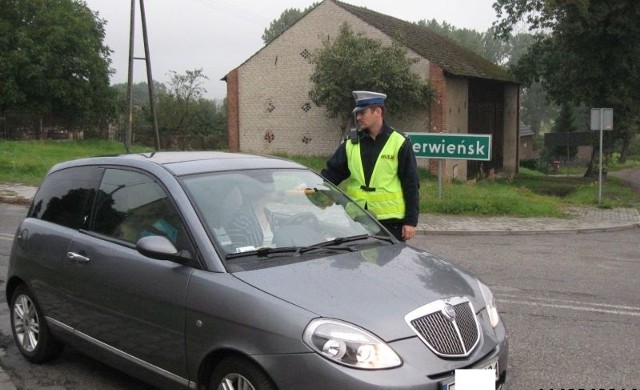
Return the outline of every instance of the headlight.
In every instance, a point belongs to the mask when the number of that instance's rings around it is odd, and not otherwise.
[[[492,327],[495,328],[498,324],[500,320],[499,314],[496,307],[495,303],[495,299],[491,291],[488,286],[479,281],[478,280],[478,284],[481,291],[486,304],[486,309],[489,316],[490,322]]]
[[[369,332],[350,324],[338,320],[324,319],[314,319],[306,328],[303,335],[303,339],[306,344],[322,356],[341,364],[351,367],[365,369],[384,369],[399,366],[402,362],[398,355],[384,342]]]

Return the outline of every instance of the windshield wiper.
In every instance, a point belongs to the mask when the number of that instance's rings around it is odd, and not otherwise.
[[[362,235],[357,235],[345,237],[338,237],[334,239],[328,241],[322,242],[302,248],[301,247],[299,253],[305,253],[314,250],[320,249],[341,250],[350,251],[352,252],[358,250],[358,248],[353,246],[347,246],[342,244],[350,242],[365,240],[371,238],[373,238],[393,243],[393,240],[389,237],[365,234],[360,234]]]
[[[361,234],[347,237],[340,237],[327,241],[320,242],[315,244],[303,247],[296,246],[278,247],[274,248],[266,247],[234,253],[230,253],[226,255],[226,260],[238,258],[254,256],[261,257],[269,257],[275,254],[289,254],[295,257],[305,253],[317,250],[347,251],[352,252],[359,250],[354,246],[343,245],[343,244],[356,241],[366,240],[371,238],[392,243],[394,242],[391,237],[378,235]]]
[[[278,247],[274,248],[268,247],[264,247],[253,250],[244,251],[235,253],[230,253],[226,255],[226,259],[232,259],[242,257],[254,256],[261,257],[267,257],[273,254],[285,254],[292,253],[295,257],[299,255],[301,247],[290,246],[286,247]]]

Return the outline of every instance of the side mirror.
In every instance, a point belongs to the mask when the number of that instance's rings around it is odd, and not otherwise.
[[[183,263],[188,259],[179,252],[171,241],[165,237],[156,235],[152,236],[147,236],[139,239],[136,244],[136,250],[143,255],[154,259],[174,261],[179,263]]]

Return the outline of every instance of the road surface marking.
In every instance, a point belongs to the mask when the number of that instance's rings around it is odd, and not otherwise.
[[[637,317],[640,317],[640,307],[632,306],[616,305],[566,300],[547,298],[523,298],[511,295],[505,295],[497,294],[496,297],[499,302],[551,308],[566,309],[577,311],[581,311]]]

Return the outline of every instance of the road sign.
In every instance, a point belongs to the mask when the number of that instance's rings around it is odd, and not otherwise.
[[[410,139],[414,153],[417,158],[452,159],[491,161],[491,135],[467,134],[431,133],[406,133]]]
[[[591,108],[591,130],[613,130],[613,108]]]
[[[613,108],[591,108],[591,130],[599,130],[599,181],[598,204],[600,204],[602,199],[602,183],[603,161],[603,130],[613,130]]]

